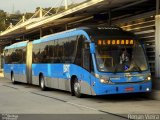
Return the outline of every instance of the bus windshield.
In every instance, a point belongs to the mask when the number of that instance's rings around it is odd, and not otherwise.
[[[148,69],[148,67],[144,50],[138,40],[128,39],[119,39],[114,40],[98,39],[95,41],[96,47],[96,53],[95,53],[97,64],[99,71],[104,72],[115,72],[113,73],[120,72],[140,72],[144,71]]]

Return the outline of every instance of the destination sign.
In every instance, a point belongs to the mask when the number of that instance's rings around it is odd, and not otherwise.
[[[134,44],[134,40],[98,40],[98,45],[133,45]]]

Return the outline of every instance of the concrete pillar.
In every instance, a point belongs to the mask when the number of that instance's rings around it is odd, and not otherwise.
[[[3,60],[4,56],[3,49],[0,49],[0,72],[2,72],[4,62],[4,58]]]
[[[68,30],[68,26],[69,25],[65,24],[65,30]]]
[[[41,7],[39,10],[39,17],[42,18],[43,16],[43,9]]]
[[[155,68],[156,66],[155,71],[156,73],[156,77],[160,78],[160,15],[156,15],[155,18],[155,29],[156,27],[155,32],[155,45],[156,43],[155,48],[156,46],[155,51],[156,49],[155,54],[156,55],[155,58],[156,56],[155,61],[156,63]]]
[[[23,14],[22,18],[22,22],[25,22],[25,16]]]
[[[154,82],[156,89],[158,89],[156,88],[160,89],[160,15],[156,15],[155,18],[155,75],[156,79],[155,80],[155,84]]]
[[[160,4],[160,0],[156,0],[156,14],[158,15],[160,11],[159,12]]]
[[[69,9],[68,8],[68,0],[65,0],[65,10]]]
[[[9,27],[12,28],[13,26],[13,24],[11,22]]]
[[[23,33],[22,40],[25,41],[25,35]]]
[[[111,26],[111,18],[112,20],[111,15],[111,9],[109,9],[108,12],[108,17],[109,17],[108,21],[108,25]]]
[[[43,32],[41,27],[40,30],[40,38],[43,37]]]
[[[1,50],[0,53],[0,72],[2,68],[2,63],[1,54]]]

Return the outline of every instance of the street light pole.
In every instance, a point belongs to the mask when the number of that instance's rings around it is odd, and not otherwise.
[[[156,0],[156,14],[158,15],[159,14],[160,4],[160,0]]]
[[[68,8],[68,0],[65,0],[65,10],[69,9]]]

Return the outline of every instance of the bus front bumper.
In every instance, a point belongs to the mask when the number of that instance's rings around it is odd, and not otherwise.
[[[100,95],[115,94],[131,93],[146,92],[151,92],[152,86],[152,85],[151,81],[147,81],[149,82],[140,83],[136,83],[120,84],[112,84],[114,85],[108,84],[102,84],[97,86],[97,88],[95,85],[93,89],[95,93],[95,95]]]

